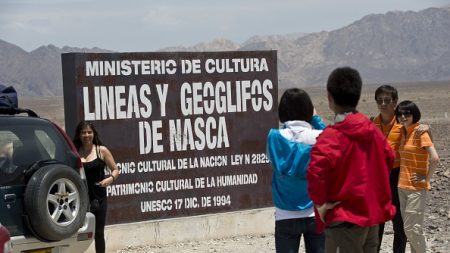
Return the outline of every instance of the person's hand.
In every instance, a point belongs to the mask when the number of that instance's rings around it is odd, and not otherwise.
[[[416,136],[415,137],[417,138],[425,132],[429,132],[430,128],[430,126],[425,124],[420,124],[417,128],[415,134]]]
[[[332,209],[337,205],[341,203],[341,201],[336,201],[338,202],[327,202],[323,204],[320,206],[316,205],[316,208],[318,212],[319,216],[323,223],[324,221],[325,223],[325,217],[328,210]]]
[[[114,180],[112,176],[111,176],[109,177],[108,177],[104,179],[98,183],[100,187],[106,187],[113,184]]]
[[[411,175],[411,181],[415,183],[426,182],[427,182],[427,176],[425,175],[421,175],[414,172],[412,172]]]

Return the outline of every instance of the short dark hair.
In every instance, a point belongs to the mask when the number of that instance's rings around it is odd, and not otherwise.
[[[313,104],[308,94],[304,90],[296,88],[292,88],[285,91],[281,97],[278,109],[279,117],[280,122],[283,123],[287,121],[296,120],[300,120],[310,122],[312,118],[314,109]]]
[[[398,93],[397,89],[390,85],[384,84],[386,85],[382,85],[376,89],[375,94],[375,100],[377,100],[378,96],[380,96],[382,94],[389,94],[392,98],[393,100],[397,101],[398,99]]]
[[[345,106],[356,107],[360,98],[361,94],[362,84],[362,80],[358,71],[350,67],[341,67],[336,69],[332,71],[328,78],[327,85],[327,90],[332,97],[335,104],[341,106]]]
[[[78,150],[81,148],[82,144],[82,142],[80,138],[81,131],[86,127],[90,127],[92,129],[93,133],[93,144],[98,145],[103,145],[100,139],[97,131],[93,123],[88,121],[80,121],[77,126],[75,132],[74,139],[73,137],[73,142],[75,146],[77,149]]]
[[[421,118],[421,113],[418,107],[414,102],[407,100],[400,102],[395,109],[395,113],[397,122],[398,122],[398,115],[402,112],[408,111],[412,114],[413,118],[413,123],[417,123]]]

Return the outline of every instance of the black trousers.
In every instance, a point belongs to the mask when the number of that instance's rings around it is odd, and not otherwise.
[[[393,253],[405,253],[407,241],[407,238],[404,231],[403,221],[401,216],[399,199],[398,192],[398,183],[400,168],[393,168],[390,173],[390,184],[392,196],[392,202],[395,206],[397,211],[392,221],[393,225],[394,234],[393,249]],[[378,231],[379,241],[378,252],[380,252],[380,248],[381,246],[385,223],[379,225],[379,233]]]
[[[107,200],[105,197],[104,199],[99,201],[99,208],[94,212],[92,213],[94,214],[96,219],[95,234],[95,247],[96,253],[105,253],[105,241],[104,230],[106,221],[107,207]]]
[[[325,233],[316,233],[316,225],[314,217],[307,217],[303,218],[280,220],[275,221],[275,244],[277,253],[298,253],[300,245],[301,238],[303,235],[305,247],[305,253],[324,253],[325,243]]]

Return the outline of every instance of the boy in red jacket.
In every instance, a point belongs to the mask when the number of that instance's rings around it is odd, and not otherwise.
[[[329,107],[335,114],[334,124],[327,127],[319,137],[311,152],[311,161],[307,172],[308,192],[316,208],[316,215],[319,231],[325,227],[326,241],[325,252],[347,252],[358,253],[377,252],[378,238],[378,225],[392,219],[395,213],[395,208],[391,202],[391,194],[389,184],[389,170],[393,164],[395,154],[380,131],[376,127],[366,116],[356,111],[361,92],[362,82],[358,71],[349,67],[336,68],[330,75],[327,82],[327,87]]]

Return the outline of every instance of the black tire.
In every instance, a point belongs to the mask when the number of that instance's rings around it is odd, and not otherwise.
[[[78,173],[72,168],[63,164],[52,164],[45,165],[33,174],[27,184],[24,199],[25,211],[28,215],[31,227],[30,229],[42,239],[50,241],[58,241],[69,237],[76,233],[83,224],[85,218],[87,207],[87,190],[82,181]]]

